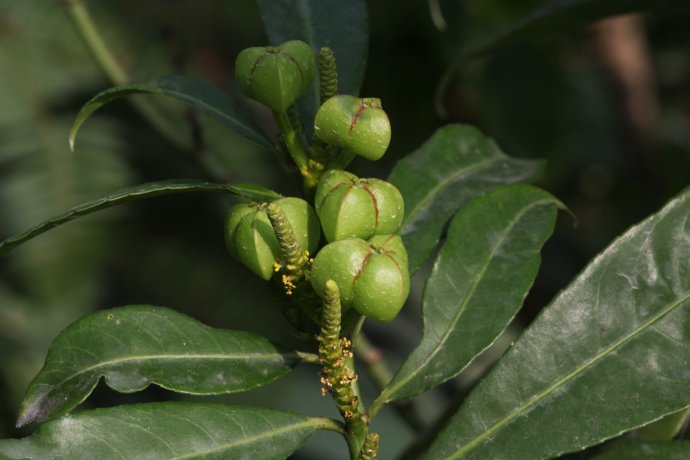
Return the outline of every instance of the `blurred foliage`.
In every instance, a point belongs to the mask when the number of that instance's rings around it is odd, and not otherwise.
[[[462,70],[443,101],[450,118],[441,121],[434,111],[433,94],[440,77],[462,47],[521,17],[543,1],[432,0],[428,2],[394,2],[390,0],[370,2],[370,54],[362,96],[380,96],[395,128],[390,153],[376,164],[357,159],[353,165],[354,173],[384,177],[395,162],[420,145],[438,127],[450,121],[476,124],[512,156],[548,159],[548,168],[540,184],[568,205],[579,218],[576,229],[565,218],[544,251],[544,268],[517,323],[525,324],[599,250],[616,235],[657,208],[690,182],[690,32],[686,27],[690,14],[687,3],[642,17],[642,34],[655,80],[652,92],[660,110],[648,133],[637,132],[626,118],[624,97],[598,49],[598,35],[587,27],[537,39],[474,62]],[[85,124],[75,154],[68,152],[67,131],[80,106],[92,95],[110,85],[79,36],[61,2],[40,0],[0,0],[0,239],[80,203],[137,182],[186,177],[256,183],[295,195],[295,185],[283,178],[271,155],[181,105],[153,98],[158,106],[177,119],[194,149],[184,151],[165,140],[126,102],[115,103]],[[57,332],[88,311],[132,303],[161,304],[185,312],[211,325],[252,331],[286,343],[293,340],[289,327],[274,306],[278,297],[225,253],[221,220],[232,201],[209,194],[158,198],[110,210],[51,231],[0,260],[0,437],[21,435],[12,426],[19,402]],[[195,75],[233,93],[233,59],[242,48],[266,43],[256,5],[253,1],[126,0],[88,3],[102,36],[134,82],[173,72]],[[320,398],[317,376],[303,369],[275,384],[228,400],[329,415],[334,409]],[[366,329],[395,369],[421,335],[418,302],[422,287],[418,280],[405,313],[389,325],[367,324]],[[448,404],[455,404],[483,370],[474,367],[457,379],[418,399],[421,418],[429,424]],[[382,444],[382,459],[404,449],[406,429],[389,410],[376,423],[383,440],[400,439]],[[90,404],[110,405],[125,401],[168,398],[168,393],[153,389],[145,395],[119,396],[102,389]],[[329,433],[314,436],[299,458],[319,458],[320,449],[343,450]],[[270,132],[274,129],[266,111],[251,105],[261,125]],[[483,366],[488,366],[503,350],[493,348]],[[365,380],[365,398],[374,394],[373,386]]]

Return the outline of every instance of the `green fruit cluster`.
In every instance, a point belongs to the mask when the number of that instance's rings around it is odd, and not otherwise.
[[[270,280],[276,271],[283,271],[280,279],[289,295],[297,282],[308,288],[310,282],[314,292],[323,298],[329,280],[337,284],[342,306],[382,322],[394,319],[406,301],[410,287],[407,253],[399,233],[404,216],[403,197],[397,188],[388,182],[374,178],[360,178],[335,166],[346,164],[355,154],[371,160],[378,160],[387,150],[391,135],[390,122],[378,99],[339,95],[324,101],[314,118],[314,132],[319,141],[336,148],[325,151],[334,158],[333,163],[316,156],[305,162],[300,138],[291,131],[291,123],[278,123],[283,139],[293,139],[283,144],[300,168],[300,173],[311,180],[307,190],[314,193],[314,207],[300,198],[283,198],[273,201],[271,205],[264,203],[239,204],[232,208],[225,222],[226,247],[234,257],[263,279]],[[278,119],[311,86],[315,70],[314,56],[309,45],[299,41],[289,41],[277,47],[250,48],[241,52],[236,61],[236,82],[244,94],[270,107]],[[306,252],[317,255],[312,262],[306,255],[297,262],[297,255]],[[322,229],[327,243],[318,251]],[[312,163],[319,164],[313,170]]]
[[[393,320],[402,307],[409,293],[409,277],[407,253],[402,240],[398,234],[404,215],[404,205],[402,196],[396,187],[380,179],[361,179],[349,172],[333,169],[323,174],[316,191],[315,204],[324,234],[329,243],[317,254],[312,267],[311,278],[313,288],[320,295],[324,295],[326,282],[331,279],[337,283],[340,290],[341,301],[344,306],[353,308],[359,313],[383,322]]]

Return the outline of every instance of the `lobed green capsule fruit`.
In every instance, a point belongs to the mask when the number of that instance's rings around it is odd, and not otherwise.
[[[382,157],[388,147],[391,137],[391,126],[387,115],[381,106],[380,100],[375,98],[360,98],[348,95],[338,95],[327,100],[318,110],[315,119],[315,135],[320,139],[330,145],[339,147],[370,160],[377,160]]]
[[[388,322],[395,318],[407,299],[410,284],[407,254],[400,235],[378,235],[367,241],[353,238],[335,241],[324,246],[317,255],[312,266],[311,279],[313,288],[320,296],[324,295],[326,281],[331,280],[337,282],[340,292],[342,306],[354,308],[357,312],[382,322]]]
[[[357,238],[368,239],[374,235],[395,233],[400,229],[404,216],[404,201],[398,189],[390,183],[375,178],[361,179],[351,173],[341,170],[329,170],[322,175],[316,190],[315,201],[316,212],[320,219],[325,237],[330,242],[346,238]]]
[[[262,279],[269,280],[275,271],[275,263],[283,264],[282,256],[279,243],[265,209],[265,204],[250,203],[235,205],[228,214],[225,223],[225,240],[227,249],[234,258],[242,263]],[[279,199],[273,202],[281,208],[285,214],[296,239],[302,248],[313,254],[319,246],[320,232],[318,219],[312,207],[305,201],[298,198],[289,197]]]
[[[291,40],[277,47],[256,47],[244,49],[238,56],[235,65],[235,77],[238,86],[245,95],[262,103],[275,111],[285,111],[296,99],[310,88],[315,72],[315,59],[311,48],[307,43],[297,40]]]

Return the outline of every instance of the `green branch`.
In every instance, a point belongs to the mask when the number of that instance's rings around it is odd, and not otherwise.
[[[73,0],[65,2],[65,6],[84,41],[95,60],[112,83],[116,85],[123,85],[129,83],[131,79],[126,70],[113,55],[100,34],[86,6],[82,0]],[[129,101],[141,115],[145,119],[163,136],[175,145],[187,150],[191,150],[192,146],[191,136],[187,136],[177,123],[168,118],[160,109],[148,100],[142,99],[133,99]]]

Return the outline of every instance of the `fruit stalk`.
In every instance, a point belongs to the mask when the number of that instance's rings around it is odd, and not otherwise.
[[[282,140],[288,152],[297,166],[303,179],[303,185],[306,192],[314,190],[318,182],[318,177],[315,177],[309,165],[309,159],[303,147],[301,139],[294,130],[287,111],[273,111],[274,117],[278,126]]]

